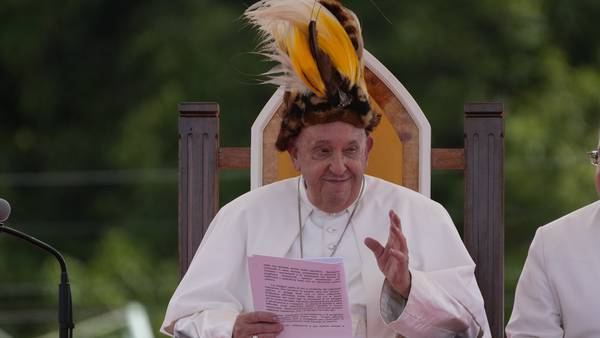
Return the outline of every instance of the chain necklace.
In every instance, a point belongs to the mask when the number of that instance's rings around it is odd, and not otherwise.
[[[338,239],[329,257],[333,257],[339,246],[343,237],[349,226],[361,199],[364,188],[365,180],[363,175],[361,187],[358,197],[342,233]],[[299,231],[300,247],[300,254],[301,258],[304,258],[303,251],[303,229],[302,225],[301,204],[300,189],[301,175],[298,179],[297,192],[297,196],[298,218]]]

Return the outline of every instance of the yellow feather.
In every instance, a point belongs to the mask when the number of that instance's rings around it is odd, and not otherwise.
[[[272,76],[272,83],[289,84],[293,88],[309,90],[320,97],[326,97],[326,87],[310,49],[308,34],[308,27],[310,20],[316,20],[317,41],[318,47],[321,51],[328,55],[333,67],[349,82],[350,87],[360,83],[363,77],[362,65],[352,42],[341,23],[337,19],[327,8],[314,0],[260,0],[246,10],[246,15],[250,22],[256,25],[265,33],[265,51],[272,54],[271,59],[282,64],[284,70],[280,75]]]
[[[322,79],[315,61],[312,56],[308,41],[307,30],[302,31],[299,27],[293,26],[291,34],[289,34],[286,41],[290,59],[293,68],[298,76],[309,89],[319,97],[325,97],[325,85]]]
[[[323,9],[317,19],[318,45],[325,53],[329,55],[336,69],[345,77],[350,80],[352,86],[360,80],[360,70],[361,66],[353,45],[348,35],[337,19],[327,11]]]

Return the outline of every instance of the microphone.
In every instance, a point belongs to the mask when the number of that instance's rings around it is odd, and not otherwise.
[[[59,326],[59,338],[72,338],[74,324],[72,318],[72,304],[71,293],[66,263],[61,253],[51,246],[31,236],[6,226],[2,223],[7,220],[10,215],[11,208],[9,203],[4,199],[0,198],[0,233],[4,232],[26,241],[35,246],[53,255],[59,262],[61,270],[61,281],[59,285],[59,312],[58,316]]]

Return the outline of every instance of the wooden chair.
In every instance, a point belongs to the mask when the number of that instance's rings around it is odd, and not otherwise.
[[[464,170],[465,190],[463,239],[468,250],[477,265],[476,276],[483,295],[493,337],[503,337],[503,319],[504,179],[503,166],[504,158],[503,109],[500,103],[465,103],[464,138],[464,149],[432,149],[430,143],[431,134],[429,123],[415,101],[395,77],[369,53],[365,51],[366,78],[370,95],[384,111],[382,122],[373,134],[375,145],[369,158],[368,173],[402,185],[429,196],[431,170]],[[179,250],[181,275],[185,274],[193,256],[218,208],[218,170],[251,168],[251,188],[296,175],[287,154],[277,152],[274,145],[281,120],[279,113],[282,108],[283,91],[279,89],[266,104],[252,127],[252,148],[227,148],[219,146],[219,108],[217,103],[189,102],[179,104],[179,162],[180,182],[179,205]]]

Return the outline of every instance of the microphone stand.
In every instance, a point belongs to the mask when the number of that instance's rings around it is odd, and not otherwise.
[[[59,285],[59,314],[58,318],[59,322],[59,338],[72,338],[72,336],[74,325],[72,318],[72,308],[71,293],[67,271],[66,263],[61,253],[59,252],[51,246],[33,237],[6,226],[0,221],[0,232],[4,232],[26,241],[33,245],[54,255],[60,264],[61,272],[61,281]]]

